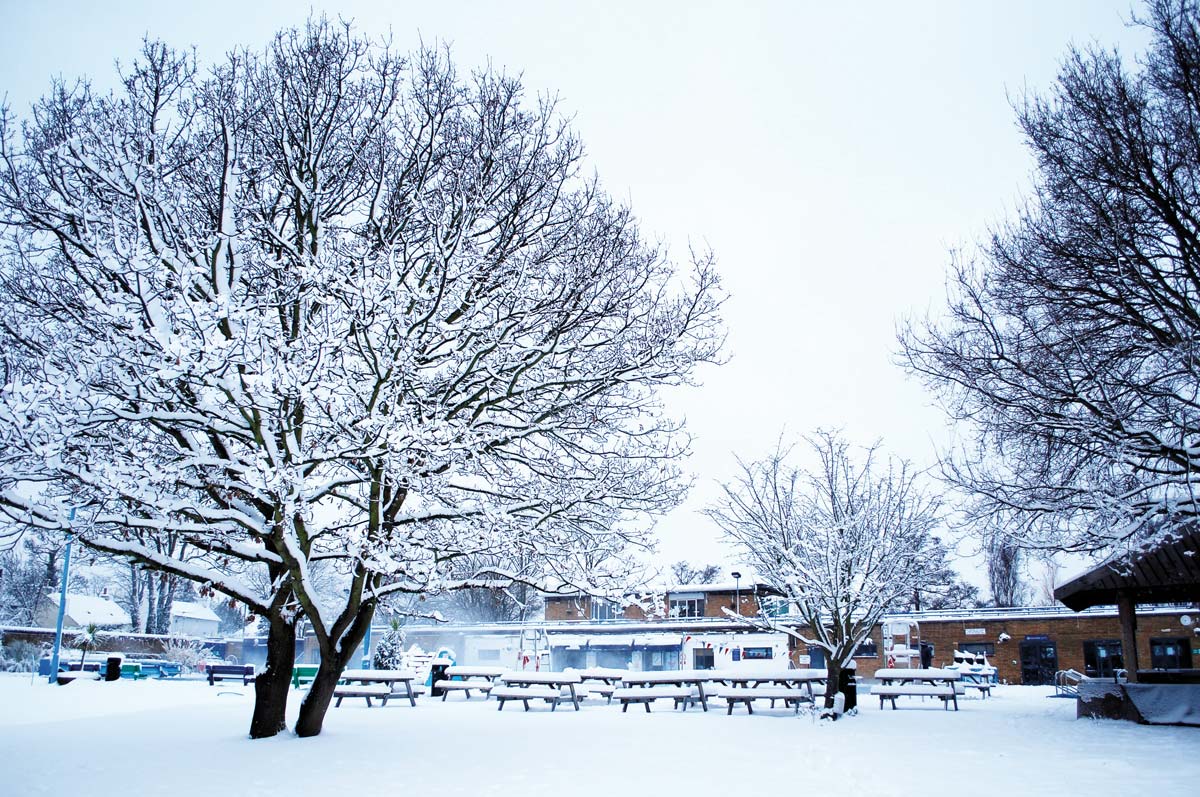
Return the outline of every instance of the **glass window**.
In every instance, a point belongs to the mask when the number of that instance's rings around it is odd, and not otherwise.
[[[669,613],[671,617],[705,617],[705,600],[702,596],[698,598],[671,598],[669,605]]]
[[[592,620],[610,620],[620,617],[620,610],[613,602],[602,598],[597,598],[593,597],[590,602],[591,608],[591,612],[590,616]]]
[[[873,639],[867,639],[860,644],[854,655],[856,657],[878,657],[877,645]]]
[[[961,642],[956,648],[962,652],[991,657],[995,655],[995,643],[989,642]]]
[[[773,658],[773,649],[770,647],[747,647],[742,650],[742,658],[749,660],[768,660]]]
[[[1192,668],[1191,652],[1188,638],[1159,638],[1150,640],[1151,658],[1151,669],[1169,669]]]
[[[693,649],[693,663],[695,669],[715,669],[715,658],[713,649],[701,648]]]

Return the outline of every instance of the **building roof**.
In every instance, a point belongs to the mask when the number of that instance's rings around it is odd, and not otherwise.
[[[171,611],[171,615],[175,617],[216,622],[220,623],[220,618],[208,607],[202,604],[177,600],[172,602]]]
[[[1116,604],[1118,592],[1128,593],[1136,603],[1200,602],[1200,527],[1193,526],[1179,531],[1173,539],[1144,551],[1126,552],[1111,557],[1100,565],[1057,588],[1054,593],[1056,599],[1077,612],[1093,606]]]
[[[68,593],[67,598],[66,614],[79,625],[118,626],[131,624],[131,618],[123,608],[114,602],[105,598],[72,593]],[[59,595],[52,593],[47,596],[54,607],[59,607]]]

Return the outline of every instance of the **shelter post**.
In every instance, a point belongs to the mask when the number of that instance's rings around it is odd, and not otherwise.
[[[1137,683],[1137,673],[1139,668],[1136,631],[1137,626],[1136,609],[1136,603],[1132,595],[1127,591],[1122,590],[1117,593],[1117,603],[1122,636],[1122,655],[1129,682]]]

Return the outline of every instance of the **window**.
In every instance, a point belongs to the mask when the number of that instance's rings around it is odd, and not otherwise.
[[[856,657],[878,657],[877,645],[873,639],[867,639],[860,644],[854,655]]]
[[[620,618],[621,612],[618,606],[611,601],[601,598],[597,598],[593,597],[590,602],[591,609],[590,618],[593,620],[609,620]]]
[[[699,648],[693,650],[693,664],[695,669],[702,670],[715,668],[715,658],[713,649]]]
[[[651,671],[672,670],[678,669],[679,648],[651,648],[643,651],[643,670]]]
[[[499,649],[478,649],[478,660],[482,662],[499,662],[501,657]]]
[[[765,596],[760,601],[763,614],[769,617],[779,617],[784,616],[790,613],[791,607],[787,598],[780,596]]]
[[[742,658],[748,660],[768,660],[773,658],[773,649],[770,647],[748,647],[742,649]]]
[[[703,594],[686,594],[680,593],[669,597],[669,616],[686,618],[691,617],[705,617],[705,599]]]
[[[1150,640],[1151,664],[1151,669],[1186,669],[1192,667],[1191,651],[1188,645],[1190,640],[1183,638],[1157,638]]]
[[[1083,643],[1083,648],[1085,675],[1092,677],[1112,677],[1115,670],[1123,668],[1122,644],[1120,640],[1088,640]]]
[[[958,645],[957,649],[962,652],[991,657],[995,656],[995,644],[990,642],[963,642]]]

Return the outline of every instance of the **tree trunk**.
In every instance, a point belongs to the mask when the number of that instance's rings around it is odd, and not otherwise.
[[[255,677],[255,703],[250,730],[250,737],[255,739],[272,737],[286,729],[286,706],[291,683],[295,654],[295,624],[273,615],[268,618],[267,658],[264,670]]]
[[[339,679],[348,662],[355,656],[374,614],[374,603],[368,603],[360,607],[358,614],[350,628],[337,640],[327,640],[321,647],[321,662],[313,682],[301,705],[295,729],[298,736],[303,737],[317,736],[321,732],[324,718],[333,698],[333,693]]]
[[[833,709],[835,697],[839,689],[840,673],[842,669],[842,665],[834,660],[830,654],[827,660],[827,680],[824,698],[824,707],[827,709]]]
[[[295,729],[298,736],[303,737],[316,736],[321,732],[325,715],[332,701],[334,691],[344,667],[340,662],[323,657],[313,681],[301,705]]]

